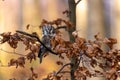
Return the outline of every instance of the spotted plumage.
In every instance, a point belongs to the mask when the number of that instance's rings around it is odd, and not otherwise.
[[[53,26],[49,25],[45,25],[43,26],[42,27],[42,40],[41,40],[45,46],[51,49],[51,45],[50,42],[51,38],[55,35],[55,28]],[[42,58],[43,56],[47,51],[47,49],[42,45],[40,45],[40,47],[39,51],[38,56],[40,59],[40,64],[42,62]]]

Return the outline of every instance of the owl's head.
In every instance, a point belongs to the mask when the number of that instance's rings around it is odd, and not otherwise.
[[[55,28],[51,25],[45,25],[43,26],[42,27],[42,36],[52,36],[50,37],[54,36],[55,32]]]

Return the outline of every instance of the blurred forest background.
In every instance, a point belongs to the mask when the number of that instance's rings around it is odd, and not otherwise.
[[[50,21],[54,20],[58,18],[69,19],[64,15],[61,13],[67,9],[68,9],[68,0],[0,0],[0,33],[9,31],[11,32],[15,32],[15,30],[20,30],[25,31],[31,33],[36,31],[39,35],[40,36],[41,36],[41,32],[38,26],[39,26],[43,18],[49,21]],[[116,46],[116,48],[120,48],[120,0],[82,0],[77,6],[76,13],[77,11],[77,30],[79,34],[79,36],[83,37],[87,39],[93,39],[93,36],[99,32],[102,37],[112,37],[117,38],[118,42],[118,43]],[[37,73],[39,73],[40,77],[43,77],[48,73],[55,70],[59,69],[59,67],[55,64],[55,60],[59,60],[57,59],[59,58],[52,55],[51,55],[45,58],[44,59],[42,65],[41,63],[40,65],[38,60],[32,62],[32,64],[31,64],[28,62],[25,67],[25,69],[21,68],[16,69],[15,67],[0,67],[0,80],[7,80],[14,77],[17,77],[18,80],[25,80],[31,75],[30,73],[29,66],[30,66],[34,67]],[[19,56],[6,53],[4,51],[0,51],[0,62],[1,60],[2,64],[7,65],[10,59],[14,57],[16,58]],[[15,50],[11,49],[7,44],[3,45],[0,45],[0,50],[1,48],[8,51],[13,51]],[[16,52],[18,52],[22,54],[25,54],[24,49],[21,44],[19,44],[19,48],[17,48]],[[63,30],[64,34],[66,39],[68,39],[68,37],[66,37],[69,34]],[[26,30],[26,25],[27,25],[30,24],[30,29],[28,30]]]

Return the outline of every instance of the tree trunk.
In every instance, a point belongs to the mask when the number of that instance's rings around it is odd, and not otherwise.
[[[74,41],[74,39],[72,35],[72,32],[76,30],[76,4],[74,0],[68,0],[69,8],[69,18],[73,25],[73,27],[69,29],[70,41]]]
[[[76,30],[76,4],[74,0],[68,0],[69,10],[69,18],[73,25],[74,26],[69,29],[69,33],[70,41],[72,41],[73,43],[74,39],[72,35],[72,32]],[[75,80],[74,71],[75,73],[75,67],[76,57],[73,55],[71,58],[71,65],[72,63],[70,70],[71,70],[70,73],[71,80]]]

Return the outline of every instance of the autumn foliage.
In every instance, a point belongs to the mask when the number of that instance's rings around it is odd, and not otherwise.
[[[102,39],[99,35],[99,33],[94,36],[95,40],[87,40],[84,38],[79,37],[76,31],[74,31],[72,35],[74,36],[75,41],[73,42],[64,40],[62,36],[62,34],[59,29],[61,28],[65,28],[67,31],[72,26],[71,22],[62,19],[58,19],[50,22],[45,20],[43,20],[40,26],[40,30],[43,25],[51,25],[56,28],[55,36],[51,38],[50,42],[51,42],[52,47],[51,50],[58,55],[56,55],[62,60],[55,63],[61,66],[61,69],[57,71],[54,71],[47,75],[47,77],[42,80],[63,80],[64,75],[66,75],[66,73],[70,73],[70,68],[69,66],[73,64],[71,63],[64,63],[64,61],[67,57],[69,61],[73,55],[74,56],[75,56],[77,60],[76,59],[75,66],[75,79],[78,80],[86,80],[88,76],[89,77],[93,77],[102,76],[106,79],[104,80],[117,80],[118,77],[120,77],[120,50],[114,48],[114,45],[117,44],[117,40],[113,38],[106,38]],[[29,50],[29,54],[28,52],[27,55],[22,54],[16,59],[11,59],[8,64],[8,66],[16,66],[16,68],[21,67],[26,67],[24,66],[27,59],[30,63],[34,60],[36,60],[38,53],[40,45],[42,45],[39,40],[40,40],[38,36],[37,37],[37,33],[29,34],[25,32],[16,31],[18,32],[14,33],[9,32],[1,33],[0,36],[2,37],[0,41],[1,44],[8,43],[10,46],[11,47],[15,49],[18,47],[18,43],[21,42],[26,46],[25,50]],[[34,80],[39,77],[38,76],[37,73],[34,73],[34,69],[31,67],[30,69],[32,73],[32,76],[27,80]],[[48,53],[47,53],[43,55],[45,56],[44,57],[48,56]],[[26,25],[28,26],[25,28],[29,29],[30,25]],[[64,71],[64,68],[67,67],[67,71]],[[9,80],[18,80],[14,78],[12,79]],[[107,47],[105,50],[104,46],[108,46]],[[99,69],[95,68],[97,67],[101,68]],[[50,50],[49,54],[52,53]],[[67,79],[66,77],[66,80],[69,80],[69,78]],[[16,52],[15,54],[17,54]],[[43,59],[44,61],[44,58]]]

